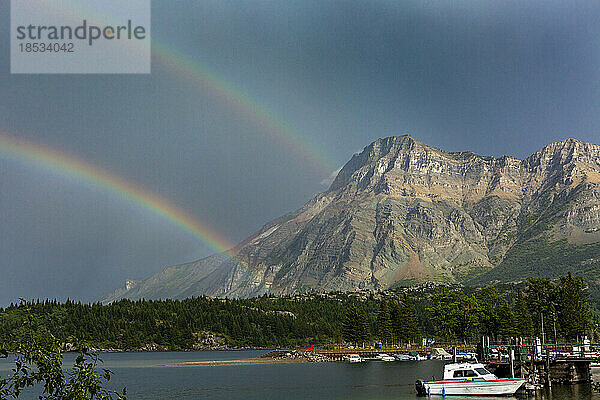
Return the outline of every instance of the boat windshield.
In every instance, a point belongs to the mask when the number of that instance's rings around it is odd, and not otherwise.
[[[454,378],[458,378],[467,377],[465,378],[477,377],[478,375],[472,370],[456,370],[458,371],[454,371],[453,376]]]
[[[485,375],[492,374],[489,371],[484,368],[475,368],[475,371],[481,375]]]

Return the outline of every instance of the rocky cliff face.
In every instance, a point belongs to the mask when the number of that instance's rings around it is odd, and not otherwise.
[[[356,155],[342,168],[329,190],[318,195],[298,210],[270,222],[227,254],[216,255],[193,263],[168,268],[147,280],[115,293],[108,299],[129,298],[183,297],[204,294],[220,296],[250,296],[268,293],[287,294],[308,291],[352,290],[358,288],[383,288],[427,280],[473,282],[489,279],[510,280],[532,275],[554,275],[568,270],[583,271],[594,278],[600,253],[600,146],[570,139],[549,145],[524,160],[508,157],[483,157],[469,152],[449,153],[426,145],[408,136],[378,139]]]

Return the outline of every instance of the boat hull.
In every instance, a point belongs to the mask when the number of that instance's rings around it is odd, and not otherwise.
[[[495,396],[512,395],[527,381],[522,378],[514,379],[483,380],[445,381],[421,382],[423,395],[441,395],[450,396],[454,395],[469,396]]]

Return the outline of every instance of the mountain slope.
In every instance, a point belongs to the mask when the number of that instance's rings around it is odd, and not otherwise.
[[[457,282],[475,282],[492,279],[507,280],[533,275],[553,274],[568,268],[593,275],[600,261],[600,146],[570,139],[549,145],[524,160],[505,156],[500,158],[484,157],[468,152],[450,153],[428,146],[407,135],[376,140],[355,156],[341,169],[329,190],[316,196],[298,210],[272,221],[227,254],[216,255],[191,263],[169,268],[127,290],[121,289],[106,299],[171,297],[180,298],[200,294],[243,297],[266,293],[287,294],[309,291],[352,290],[359,288],[375,289],[430,280]]]

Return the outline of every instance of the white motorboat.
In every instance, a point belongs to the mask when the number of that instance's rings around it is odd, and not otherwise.
[[[396,358],[385,353],[381,353],[376,356],[376,360],[385,361],[387,362],[396,361]]]
[[[345,357],[345,359],[347,362],[354,363],[358,363],[363,361],[363,359],[357,354],[349,354],[349,355]]]
[[[400,354],[396,354],[392,355],[397,359],[395,360],[402,361],[408,361],[410,360],[410,356],[406,354],[404,354],[398,353]]]
[[[419,395],[440,395],[444,396],[455,395],[496,396],[512,395],[526,382],[526,378],[516,378],[500,379],[495,375],[491,373],[480,363],[455,363],[445,365],[443,380],[435,381],[429,381],[417,380],[416,385],[416,390]]]
[[[472,360],[476,361],[476,354],[471,352],[458,352],[457,355],[457,360],[464,360],[462,361]]]
[[[452,359],[452,355],[442,348],[433,348],[430,355],[431,359],[450,360]]]
[[[409,355],[410,360],[416,360],[418,361],[425,360],[428,358],[425,356],[420,354],[416,351],[409,351],[408,355]]]

